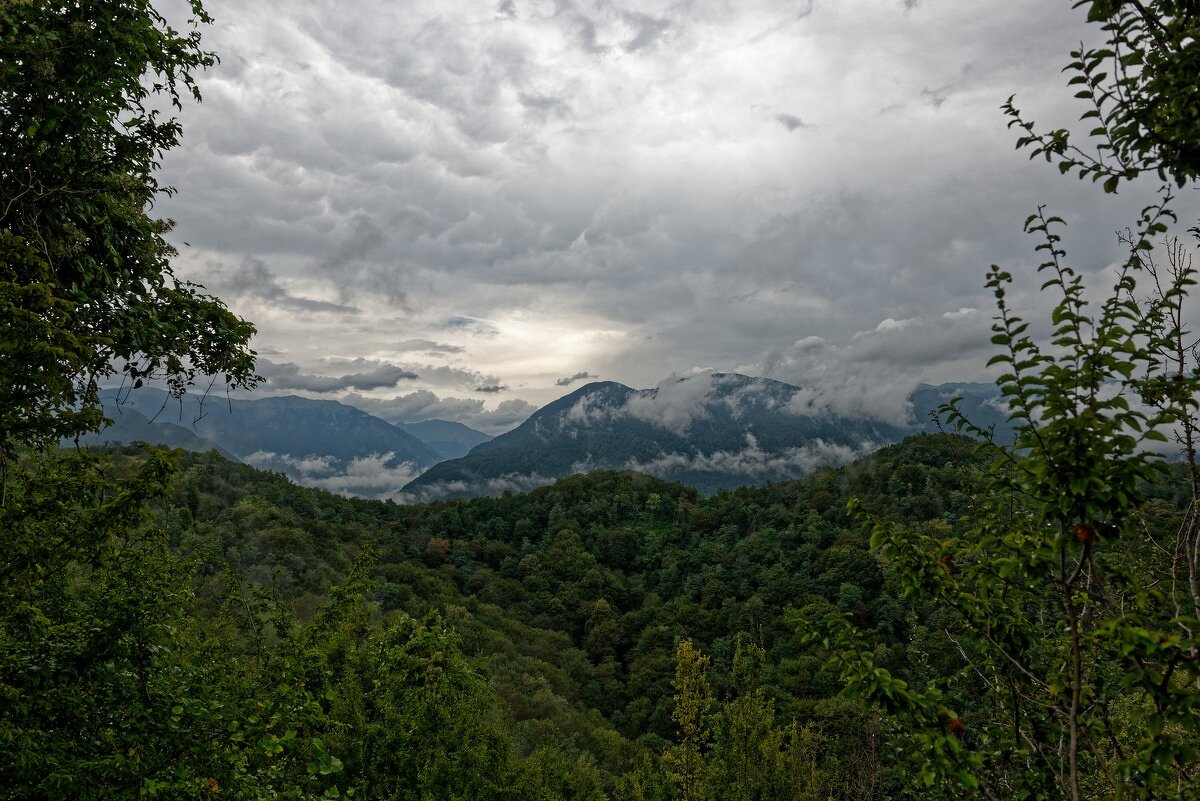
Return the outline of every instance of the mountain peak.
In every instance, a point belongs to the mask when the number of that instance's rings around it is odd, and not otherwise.
[[[843,463],[888,442],[899,440],[904,432],[883,422],[842,418],[828,413],[810,414],[793,408],[791,401],[801,389],[783,382],[731,373],[705,373],[666,380],[654,388],[637,390],[613,381],[589,383],[541,408],[519,427],[477,447],[465,457],[438,464],[406,486],[400,499],[415,500],[456,495],[484,494],[515,485],[526,489],[570,474],[595,470],[635,470],[691,485],[706,491],[794,478],[818,466]]]

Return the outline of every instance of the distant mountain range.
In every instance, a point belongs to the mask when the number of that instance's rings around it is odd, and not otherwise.
[[[181,400],[172,399],[165,391],[145,387],[129,392],[107,391],[102,394],[106,414],[115,424],[98,434],[81,439],[82,444],[143,441],[194,450],[216,450],[253,466],[283,472],[299,482],[347,494],[374,496],[391,493],[436,462],[465,454],[473,445],[491,438],[460,423],[435,420],[397,426],[337,401],[288,396],[249,400],[187,395]]]
[[[986,427],[1005,418],[995,386],[967,384],[922,387],[912,396],[913,422],[901,426],[863,417],[850,417],[808,406],[808,395],[798,387],[778,381],[735,374],[703,374],[640,391],[612,381],[591,383],[540,409],[519,427],[473,449],[467,456],[439,463],[409,483],[395,500],[407,502],[525,490],[574,473],[603,469],[633,469],[690,485],[705,492],[796,478],[818,467],[842,464],[912,433],[938,429],[930,413],[957,395],[963,395],[963,411]]]
[[[813,407],[802,388],[770,379],[733,374],[700,374],[641,391],[612,381],[591,383],[541,408],[520,426],[494,439],[461,423],[439,420],[392,424],[344,403],[291,396],[249,400],[191,396],[180,401],[157,389],[102,393],[107,414],[115,423],[100,434],[81,438],[81,444],[143,441],[199,451],[212,449],[253,466],[282,472],[300,483],[354,496],[391,497],[401,502],[523,491],[574,473],[603,469],[632,469],[693,486],[705,492],[796,478],[816,468],[842,464],[912,433],[939,429],[932,412],[956,396],[969,419],[984,428],[993,427],[999,440],[1012,438],[996,386],[988,384],[921,385],[910,397],[911,418],[903,425]]]
[[[79,439],[79,445],[90,446],[113,442],[130,443],[140,441],[197,452],[215,450],[227,458],[237,461],[237,457],[211,440],[201,436],[189,427],[167,422],[155,422],[135,408],[129,407],[118,410],[106,401],[104,413],[114,421],[101,432],[83,435]]]

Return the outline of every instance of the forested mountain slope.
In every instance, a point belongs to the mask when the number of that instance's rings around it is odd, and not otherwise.
[[[694,707],[704,742],[697,754],[708,792],[725,799],[750,786],[764,799],[879,799],[907,792],[917,755],[895,750],[878,708],[841,696],[842,679],[821,645],[802,636],[803,622],[841,614],[854,622],[873,649],[875,663],[917,687],[938,683],[969,728],[989,715],[988,689],[964,666],[960,643],[948,634],[952,621],[920,598],[901,598],[902,576],[888,571],[868,547],[862,514],[910,526],[944,528],[975,515],[987,462],[970,439],[940,434],[916,436],[841,468],[820,470],[802,480],[705,496],[688,487],[630,471],[575,475],[526,494],[409,506],[342,497],[206,453],[181,453],[182,469],[169,493],[151,505],[174,556],[137,557],[72,604],[102,603],[106,615],[123,616],[132,603],[160,624],[144,635],[159,643],[143,663],[136,654],[25,663],[0,679],[2,685],[74,688],[77,682],[122,689],[137,664],[151,677],[151,695],[93,697],[76,691],[57,694],[45,717],[33,709],[7,712],[6,732],[28,738],[26,751],[57,760],[72,775],[85,775],[105,745],[58,754],[54,733],[65,726],[92,731],[98,718],[71,699],[159,723],[120,735],[132,741],[188,742],[196,754],[226,753],[193,781],[204,786],[275,780],[366,798],[418,798],[455,787],[468,798],[679,799],[678,763],[690,751],[681,716]],[[1190,494],[1179,470],[1151,488],[1145,524],[1154,531],[1173,527]],[[125,481],[154,466],[156,458],[128,449],[99,454],[108,480]],[[1128,544],[1129,565],[1141,564],[1136,543]],[[105,558],[128,560],[133,544]],[[231,731],[228,741],[195,732]]]
[[[435,611],[458,633],[464,653],[476,655],[516,723],[524,749],[547,743],[595,766],[601,784],[614,791],[641,754],[656,756],[677,737],[673,683],[678,642],[688,637],[713,657],[712,685],[718,698],[734,698],[733,659],[739,645],[762,647],[761,683],[784,729],[792,720],[825,744],[804,758],[817,760],[813,779],[825,797],[849,798],[864,769],[883,782],[894,759],[877,740],[861,740],[859,730],[878,726],[868,709],[837,699],[837,682],[789,621],[789,609],[844,610],[879,640],[884,664],[916,680],[955,669],[955,650],[913,607],[899,602],[845,502],[854,495],[869,512],[899,521],[949,520],[970,512],[980,461],[970,440],[944,435],[915,437],[846,467],[820,471],[801,481],[703,497],[692,489],[629,471],[573,476],[527,494],[411,506],[349,499],[292,485],[283,478],[207,455],[189,455],[164,518],[178,548],[202,556],[200,595],[228,569],[292,602],[306,618],[328,603],[330,588],[351,576],[357,563],[370,579],[369,597],[380,616],[403,612],[419,619]]]

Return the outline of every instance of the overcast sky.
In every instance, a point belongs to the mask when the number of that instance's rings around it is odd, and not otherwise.
[[[595,377],[642,387],[697,369],[735,370],[804,384],[842,408],[893,414],[916,383],[982,379],[989,350],[991,301],[982,288],[986,266],[999,261],[1023,278],[1016,302],[1037,308],[1033,242],[1020,232],[1023,220],[1042,202],[1072,223],[1066,241],[1082,270],[1101,271],[1118,256],[1114,233],[1152,198],[1149,190],[1108,197],[1017,151],[999,107],[1010,94],[1039,122],[1067,125],[1081,113],[1060,71],[1089,27],[1069,0],[812,0],[479,2],[367,0],[206,0],[215,21],[204,40],[223,62],[202,77],[203,105],[184,109],[184,145],[166,159],[164,180],[179,190],[158,212],[177,221],[178,273],[203,283],[256,325],[265,392],[342,398],[395,420],[446,416],[494,433],[517,424],[536,407]]]

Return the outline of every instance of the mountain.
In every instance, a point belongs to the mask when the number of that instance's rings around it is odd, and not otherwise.
[[[331,400],[316,400],[294,396],[272,397],[250,400],[188,395],[177,401],[160,389],[144,388],[125,393],[110,391],[103,394],[107,415],[115,421],[136,412],[146,419],[135,438],[175,446],[179,428],[192,433],[248,464],[285,473],[299,482],[347,494],[378,495],[394,491],[427,467],[441,460],[438,452],[412,434],[356,408]],[[104,442],[129,441],[124,428],[114,426],[102,432],[97,439]]]
[[[145,442],[195,452],[217,451],[226,458],[235,459],[233,455],[209,439],[200,436],[190,428],[165,422],[155,422],[139,411],[130,407],[118,407],[110,403],[105,403],[105,413],[114,422],[100,433],[90,433],[80,436],[78,442],[80,446],[92,446],[107,443],[124,443]]]
[[[493,437],[461,423],[437,419],[431,419],[418,422],[396,424],[402,429],[424,442],[437,452],[442,459],[454,459],[464,456],[477,445],[490,441]]]
[[[669,382],[649,390],[636,390],[615,382],[593,382],[543,407],[518,428],[475,447],[468,455],[438,464],[408,484],[396,499],[406,501],[525,490],[570,474],[601,469],[632,469],[693,486],[705,492],[795,478],[821,466],[845,463],[884,444],[900,440],[907,429],[876,420],[845,416],[806,407],[801,389],[783,382],[734,374],[706,374]]]
[[[821,466],[841,464],[911,433],[939,430],[930,413],[956,396],[963,397],[961,408],[978,426],[993,428],[1001,441],[1012,440],[1002,401],[994,384],[921,385],[910,397],[912,420],[904,427],[861,417],[846,417],[807,406],[803,389],[778,381],[735,374],[707,374],[668,382],[653,389],[637,390],[615,382],[591,383],[545,406],[516,429],[494,439],[461,423],[435,419],[394,425],[341,402],[288,396],[250,400],[187,396],[178,402],[160,390],[145,388],[127,394],[105,393],[106,412],[115,425],[81,443],[146,441],[200,452],[214,448],[247,464],[284,473],[298,482],[345,494],[413,500],[495,494],[529,489],[568,475],[600,469],[633,469],[709,491],[795,478]]]
[[[922,384],[909,397],[912,406],[915,431],[928,433],[940,430],[955,431],[955,426],[935,418],[938,408],[956,398],[961,398],[958,407],[975,426],[985,430],[991,430],[997,442],[1011,444],[1015,437],[1011,423],[1008,419],[1008,411],[998,387],[990,383],[950,383],[934,386]]]

